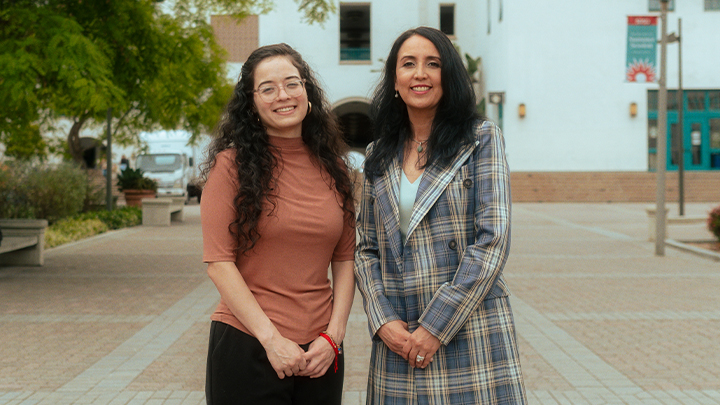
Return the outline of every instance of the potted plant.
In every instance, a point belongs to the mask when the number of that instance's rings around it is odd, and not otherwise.
[[[120,191],[124,193],[127,206],[136,206],[138,207],[142,205],[142,199],[155,197],[157,189],[157,183],[155,180],[145,177],[143,171],[140,169],[125,168],[117,177],[117,184]]]

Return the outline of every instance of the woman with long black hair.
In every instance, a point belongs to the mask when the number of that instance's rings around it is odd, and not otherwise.
[[[364,170],[365,177],[359,211],[355,272],[373,338],[367,397],[367,404],[526,404],[508,288],[502,275],[510,244],[510,185],[501,132],[496,125],[476,115],[473,86],[459,55],[445,34],[433,28],[420,27],[405,32],[396,40],[387,59],[381,81],[373,96],[371,112],[376,141],[368,147]]]

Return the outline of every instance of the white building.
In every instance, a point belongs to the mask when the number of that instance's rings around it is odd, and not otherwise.
[[[658,0],[610,0],[598,1],[554,0],[542,2],[523,0],[458,0],[454,2],[431,0],[391,0],[339,1],[337,13],[322,26],[305,24],[294,0],[278,0],[272,13],[247,19],[238,27],[219,17],[212,19],[219,40],[230,52],[231,75],[236,78],[244,55],[259,45],[285,42],[297,49],[319,75],[334,108],[343,121],[356,147],[365,144],[372,138],[367,129],[367,104],[379,77],[382,64],[395,38],[406,29],[422,25],[440,28],[466,53],[483,59],[481,91],[487,99],[489,93],[503,93],[502,104],[488,104],[487,116],[502,126],[506,138],[508,159],[512,170],[522,172],[647,172],[655,168],[656,102],[658,85],[654,83],[630,83],[625,81],[625,71],[628,15],[659,15]],[[683,86],[685,90],[685,170],[720,171],[720,0],[673,0],[668,18],[668,32],[677,31],[678,19],[682,19]],[[667,46],[667,85],[670,90],[678,86],[678,43]],[[677,120],[676,103],[671,101],[668,116],[668,144],[672,127]],[[668,170],[676,169],[672,153],[668,153]]]

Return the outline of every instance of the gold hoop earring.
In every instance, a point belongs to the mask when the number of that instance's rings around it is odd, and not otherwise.
[[[312,110],[312,106],[311,102],[308,102],[308,110],[307,114],[310,114]]]

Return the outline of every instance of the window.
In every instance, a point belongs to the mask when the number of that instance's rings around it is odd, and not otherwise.
[[[455,11],[455,6],[452,4],[448,5],[440,5],[440,30],[444,33],[449,36],[455,36],[455,21],[454,17]]]
[[[705,0],[704,3],[704,7],[705,11],[720,11],[720,0]]]
[[[705,91],[689,91],[686,93],[687,101],[687,110],[692,111],[701,111],[705,110]]]
[[[649,0],[649,11],[657,11],[657,12],[661,11],[661,0]],[[670,0],[668,3],[668,11],[674,11],[675,4],[675,0]]]
[[[678,90],[667,90],[667,96],[666,103],[668,111],[673,111],[678,109]],[[650,111],[654,111],[658,110],[658,90],[648,90],[648,108]],[[683,93],[687,94],[687,90]]]
[[[710,91],[708,92],[709,100],[709,106],[710,110],[720,110],[720,91]]]
[[[340,4],[340,61],[370,61],[371,57],[370,52],[370,4]]]

